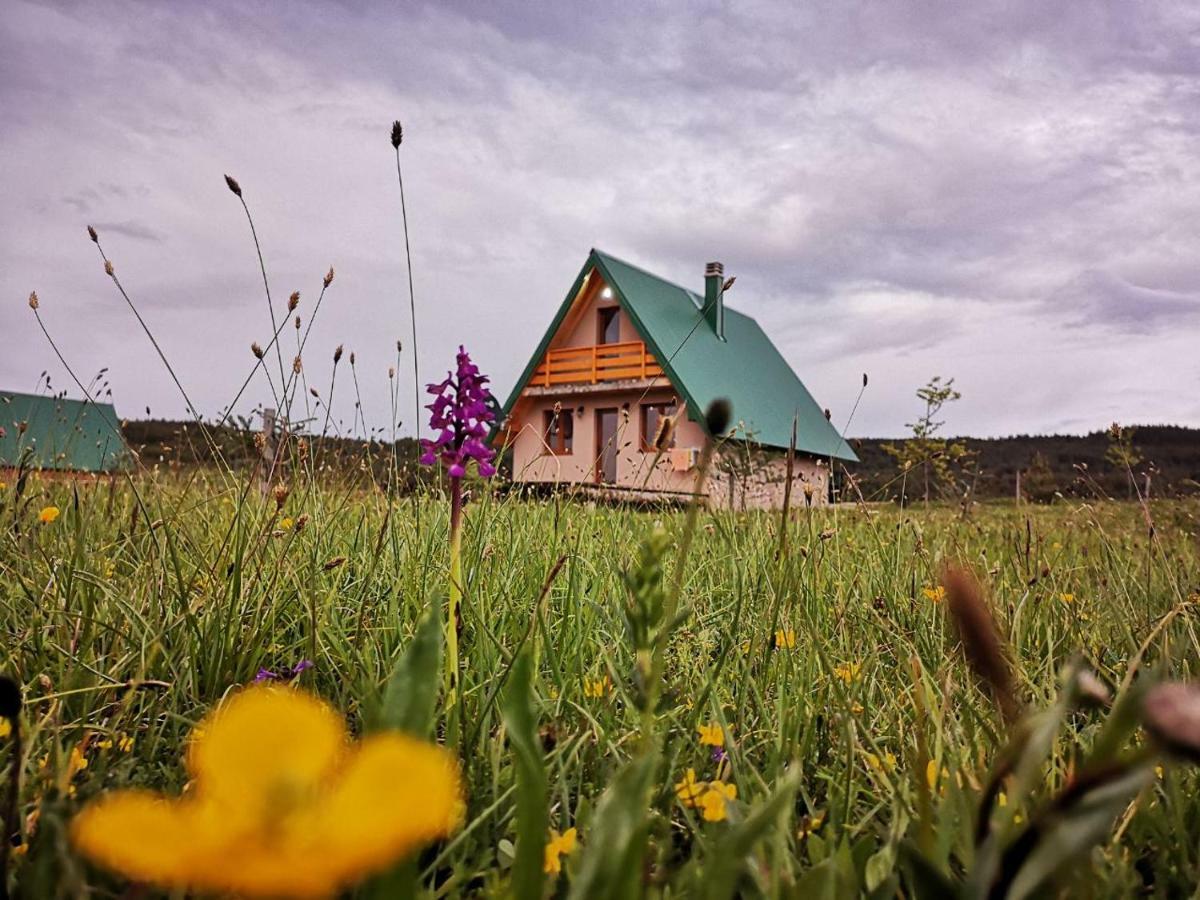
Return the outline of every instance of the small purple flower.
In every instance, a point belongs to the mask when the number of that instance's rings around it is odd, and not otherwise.
[[[717,746],[712,748],[711,757],[713,762],[717,764],[723,763],[727,759],[728,755],[724,748],[719,746]]]
[[[439,461],[447,467],[448,474],[455,479],[465,475],[467,465],[471,459],[476,461],[480,477],[489,477],[495,474],[494,451],[485,441],[495,417],[492,407],[492,395],[486,386],[490,379],[481,374],[461,344],[456,358],[457,370],[440,383],[427,385],[427,391],[435,399],[425,407],[431,411],[430,426],[438,435],[432,439],[422,439],[420,463],[424,465],[433,465]]]
[[[310,660],[302,659],[284,675],[282,675],[274,671],[263,668],[259,670],[252,683],[259,684],[270,681],[291,681],[297,678],[305,671],[314,667],[314,663]]]

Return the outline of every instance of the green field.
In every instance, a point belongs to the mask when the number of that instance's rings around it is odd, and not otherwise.
[[[793,511],[782,554],[779,514],[702,513],[680,578],[681,621],[668,642],[658,711],[645,711],[625,610],[630,593],[622,574],[639,568],[639,545],[662,523],[668,586],[675,574],[685,513],[500,497],[477,481],[465,514],[461,716],[437,721],[439,739],[458,745],[468,799],[462,828],[423,851],[408,872],[430,896],[497,895],[511,889],[524,801],[545,811],[550,829],[577,828],[579,846],[544,883],[546,893],[618,896],[633,889],[654,896],[937,896],[910,861],[916,851],[949,882],[972,872],[979,793],[1014,727],[1005,725],[963,660],[937,588],[942,563],[960,561],[978,574],[1011,646],[1019,700],[1032,712],[1053,707],[1065,668],[1077,654],[1110,688],[1194,675],[1199,649],[1200,549],[1196,501],[978,506],[965,521],[957,509],[882,506]],[[74,854],[65,829],[75,811],[105,789],[136,783],[178,794],[188,779],[180,756],[190,730],[220,699],[265,669],[283,673],[311,659],[296,681],[342,710],[354,732],[376,717],[382,691],[427,610],[441,611],[447,578],[447,502],[436,493],[390,500],[378,490],[297,479],[280,505],[224,477],[195,472],[94,483],[32,479],[0,489],[0,621],[5,637],[0,664],[25,690],[20,842],[9,879],[28,896],[124,895],[125,884]],[[1100,845],[1082,849],[1057,880],[1072,896],[1191,895],[1200,865],[1200,802],[1194,769],[1165,761],[1151,782],[1102,820]],[[1067,709],[1026,789],[1010,779],[993,819],[997,840],[1008,845],[1083,766],[1106,712]],[[723,821],[708,821],[673,789],[689,769],[738,789]],[[522,647],[533,663],[531,741],[505,727],[501,708],[522,706],[509,673]],[[525,745],[543,762],[545,795],[516,778]],[[725,728],[725,762],[697,739],[700,724]],[[57,522],[38,523],[41,507],[60,507]],[[1129,752],[1147,739],[1136,729],[1121,744]],[[440,667],[422,678],[441,684]]]

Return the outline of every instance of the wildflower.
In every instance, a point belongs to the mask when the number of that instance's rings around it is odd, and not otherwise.
[[[861,663],[854,662],[838,664],[834,669],[834,675],[848,685],[858,680],[861,673]]]
[[[997,795],[997,806],[1001,808],[1007,807],[1008,801],[1007,794],[1003,791],[999,791]]]
[[[926,767],[926,780],[928,787],[931,792],[938,791],[939,781],[942,784],[941,791],[944,795],[945,785],[950,776],[948,769],[944,767],[939,768],[936,760],[930,759]]]
[[[602,678],[593,680],[584,678],[584,693],[585,697],[597,699],[604,697],[612,691],[612,683],[610,677],[606,674]]]
[[[336,892],[453,830],[462,800],[459,776],[451,758],[441,749],[398,733],[375,734],[351,746],[342,718],[324,702],[298,691],[275,687],[251,687],[234,696],[204,721],[202,732],[189,743],[186,762],[194,786],[182,798],[170,798],[139,789],[110,792],[83,810],[72,823],[71,836],[78,850],[96,862],[131,879],[168,889],[250,896],[320,896]]]
[[[863,714],[865,710],[861,703],[854,702],[851,707],[851,713],[855,716],[859,716]]]
[[[775,633],[775,648],[780,648],[791,649],[795,647],[796,641],[795,631],[791,629],[777,629]]]
[[[1060,593],[1059,598],[1062,603],[1068,605],[1075,603],[1075,595],[1072,593],[1063,592],[1065,593]]]
[[[737,797],[737,786],[721,781],[709,782],[708,789],[701,798],[700,805],[704,821],[716,822],[725,820],[727,815],[727,804]]]
[[[824,822],[824,814],[820,813],[807,814],[801,818],[798,830],[797,835],[800,840],[804,840],[819,830]]]
[[[60,516],[60,509],[56,506],[51,505],[43,508],[39,513],[39,521],[44,524],[52,523]]]
[[[868,752],[866,755],[866,760],[869,767],[874,771],[882,773],[894,771],[897,763],[897,759],[894,753],[885,750],[882,757],[873,753]]]
[[[698,729],[698,736],[699,742],[703,745],[718,747],[723,747],[725,740],[724,730],[719,723],[713,722],[708,724],[701,724]]]
[[[293,519],[286,516],[279,520],[278,525],[281,530],[286,531],[291,529],[294,523]]]
[[[11,723],[8,718],[0,718],[0,740],[7,738],[11,734],[12,730]]]
[[[577,847],[577,829],[573,827],[560,834],[551,828],[550,838],[545,847],[544,854],[544,873],[558,875],[561,871],[561,856],[573,853]]]
[[[711,752],[711,758],[714,763],[718,765],[725,762],[728,758],[728,755],[724,748],[719,746],[714,746]]]
[[[945,598],[945,588],[940,584],[935,587],[925,587],[922,592],[926,599],[935,604],[940,604]]]
[[[432,465],[439,460],[448,467],[448,474],[453,478],[461,478],[466,472],[466,465],[472,459],[476,461],[480,476],[487,477],[495,474],[494,451],[484,441],[495,416],[491,406],[493,399],[487,385],[489,379],[481,374],[461,345],[456,358],[457,368],[442,383],[427,385],[427,392],[435,397],[434,401],[425,407],[431,411],[430,425],[435,430],[440,430],[436,438],[421,440],[422,454],[420,461],[423,465]]]
[[[693,808],[697,806],[704,791],[704,784],[696,780],[695,769],[688,768],[682,780],[674,785],[675,792],[682,805],[688,808]]]

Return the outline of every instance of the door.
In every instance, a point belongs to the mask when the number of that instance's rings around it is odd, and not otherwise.
[[[619,414],[616,408],[597,410],[595,414],[596,459],[595,482],[603,484],[615,484],[617,480],[617,457],[618,451],[617,438],[618,418]]]

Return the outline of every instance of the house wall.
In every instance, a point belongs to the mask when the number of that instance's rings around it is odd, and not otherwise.
[[[547,484],[594,483],[598,457],[596,411],[615,407],[620,411],[617,438],[617,486],[632,490],[689,493],[694,489],[695,469],[675,471],[670,454],[663,454],[654,466],[654,453],[642,451],[640,403],[671,402],[674,398],[672,391],[659,389],[644,396],[641,390],[559,398],[531,397],[522,402],[522,411],[512,443],[514,481]],[[776,509],[782,506],[786,483],[786,455],[779,451],[752,450],[738,444],[719,451],[710,471],[707,489],[710,507],[739,509]],[[825,461],[798,454],[793,469],[792,504],[797,508],[828,503],[828,468]],[[561,402],[560,414],[574,416],[573,453],[561,455],[551,454],[542,434],[545,412],[554,410],[555,402]],[[702,428],[685,413],[677,423],[675,448],[695,448],[698,454],[706,439]]]
[[[640,404],[667,403],[676,399],[672,390],[659,388],[649,392],[639,389],[562,397],[527,397],[522,402],[513,443],[513,478],[517,481],[544,483],[594,482],[599,453],[596,426],[597,410],[618,408],[617,455],[617,484],[623,487],[660,491],[691,492],[695,473],[673,471],[670,454],[663,454],[653,466],[655,453],[642,451],[641,418]],[[551,454],[542,435],[545,413],[554,409],[556,401],[561,403],[560,415],[572,414],[574,425],[573,453],[562,455]],[[676,426],[676,448],[701,447],[704,437],[703,429],[684,414]]]

